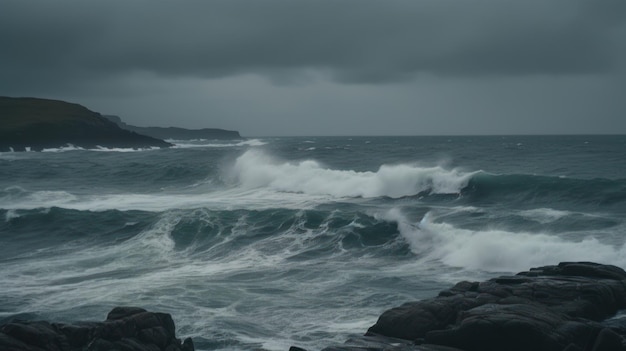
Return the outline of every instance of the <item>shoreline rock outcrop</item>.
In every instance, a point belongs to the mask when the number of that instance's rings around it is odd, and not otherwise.
[[[0,326],[0,350],[7,351],[101,351],[109,350],[130,351],[194,351],[194,343],[189,337],[183,341],[175,337],[175,326],[170,314],[149,312],[141,308],[133,307],[117,307],[110,311],[105,322],[78,322],[73,324],[53,323],[45,321],[12,321]]]
[[[557,265],[534,268],[513,276],[504,276],[481,282],[460,282],[451,288],[443,291],[436,297],[415,302],[409,302],[384,312],[363,337],[350,340],[343,345],[328,347],[324,351],[390,350],[401,351],[569,351],[626,351],[626,318],[614,317],[626,308],[626,272],[618,267],[588,262],[565,262]]]
[[[0,152],[17,151],[40,151],[47,148],[58,148],[70,145],[87,149],[104,148],[136,148],[169,147],[173,145],[159,139],[122,129],[98,113],[90,110],[80,105],[57,100],[33,98],[22,98],[0,97]]]

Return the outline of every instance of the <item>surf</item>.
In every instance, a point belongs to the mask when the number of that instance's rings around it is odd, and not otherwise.
[[[603,231],[571,235],[564,233],[557,235],[547,232],[512,231],[490,227],[487,223],[481,229],[468,229],[451,224],[439,219],[436,213],[428,211],[420,220],[413,221],[397,207],[381,215],[381,218],[397,223],[398,231],[410,246],[418,261],[425,264],[438,264],[470,271],[499,272],[512,273],[529,266],[540,266],[562,261],[593,261],[622,266],[626,266],[626,244],[622,236],[617,242],[612,242]],[[621,227],[610,230],[620,231]]]
[[[465,172],[455,169],[449,170],[439,166],[425,167],[414,164],[400,164],[390,165],[384,164],[374,171],[363,171],[332,169],[324,166],[321,162],[309,159],[298,161],[283,161],[263,151],[251,149],[237,158],[230,173],[230,178],[241,187],[248,189],[264,188],[286,193],[300,193],[312,195],[326,195],[338,198],[347,197],[373,198],[380,197],[398,198],[420,194],[458,194],[465,187],[476,172]]]

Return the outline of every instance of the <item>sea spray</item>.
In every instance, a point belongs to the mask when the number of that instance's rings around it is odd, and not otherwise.
[[[516,272],[527,266],[541,266],[556,262],[581,260],[599,262],[609,262],[626,267],[626,249],[624,244],[616,245],[601,242],[593,236],[588,236],[576,241],[567,240],[557,236],[546,233],[513,232],[495,229],[470,230],[456,227],[451,224],[439,221],[434,214],[428,211],[420,221],[412,222],[396,207],[381,217],[396,222],[400,232],[410,245],[418,260],[426,262],[439,262],[447,266],[473,270],[496,272]]]
[[[263,187],[282,192],[292,192],[316,195],[330,195],[336,197],[358,197],[371,198],[384,196],[394,198],[416,195],[420,193],[435,194],[458,194],[467,184],[474,173],[466,173],[456,170],[447,170],[441,167],[422,167],[410,164],[382,165],[375,171],[358,172],[353,170],[341,170],[331,169],[314,160],[307,160],[295,162],[287,162],[279,160],[260,150],[248,150],[238,158],[233,167],[232,175],[242,187],[251,189]]]

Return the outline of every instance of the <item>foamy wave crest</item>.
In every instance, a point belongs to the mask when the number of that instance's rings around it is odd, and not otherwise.
[[[7,222],[7,223],[16,218],[22,217],[16,212],[18,211],[12,210],[8,210],[5,215],[5,222]]]
[[[229,141],[221,142],[217,142],[214,140],[206,140],[202,139],[194,140],[172,140],[170,139],[166,141],[174,144],[173,148],[202,148],[207,147],[224,148],[228,147],[257,146],[262,146],[268,143],[258,139],[252,139],[243,141],[235,142]]]
[[[626,267],[626,248],[623,243],[615,245],[604,243],[591,236],[577,240],[569,239],[559,236],[540,233],[512,232],[501,230],[470,230],[458,228],[446,223],[436,223],[429,212],[419,223],[411,222],[396,208],[383,215],[384,219],[396,222],[400,233],[410,245],[412,251],[424,262],[439,262],[452,267],[491,272],[516,272],[532,267],[552,264],[564,261],[596,261]]]
[[[42,149],[42,152],[65,152],[69,151],[86,150],[83,148],[79,147],[69,144],[67,146],[56,148],[46,148]]]
[[[526,218],[542,223],[548,223],[556,221],[560,219],[568,216],[574,214],[573,212],[557,210],[549,208],[536,208],[538,209],[525,210],[520,212],[520,216],[521,215]]]
[[[7,210],[27,210],[56,207],[84,211],[100,211],[115,210],[126,211],[135,210],[157,212],[177,209],[210,208],[216,210],[251,209],[259,210],[271,208],[307,209],[328,201],[327,196],[318,196],[293,193],[280,193],[265,189],[246,191],[238,189],[229,189],[210,193],[178,194],[136,194],[132,193],[91,195],[76,195],[63,191],[38,191],[34,192],[22,191],[0,191],[0,209]]]
[[[385,196],[395,198],[414,195],[424,192],[431,194],[452,194],[459,193],[467,184],[473,173],[466,173],[456,170],[447,170],[441,167],[422,167],[410,164],[388,165],[383,165],[375,172],[359,172],[351,170],[336,170],[326,168],[316,161],[309,160],[292,163],[280,161],[259,150],[249,150],[241,156],[235,162],[232,176],[242,187],[250,189],[257,188],[268,188],[272,190],[281,192],[302,193],[313,195],[328,195],[336,197],[363,197],[368,198]]]
[[[74,151],[84,151],[105,152],[137,152],[155,150],[159,150],[159,147],[135,148],[110,148],[99,146],[96,148],[87,149],[69,144],[63,147],[57,148],[46,148],[42,149],[42,152],[50,152],[54,153]]]
[[[30,192],[20,187],[12,186],[0,191],[0,208],[8,210],[28,209],[56,207],[64,207],[77,201],[78,198],[74,195],[65,191],[42,191]]]

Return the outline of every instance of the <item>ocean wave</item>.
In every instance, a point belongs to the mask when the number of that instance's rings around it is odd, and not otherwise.
[[[498,175],[481,172],[473,175],[467,184],[462,190],[462,195],[477,201],[490,200],[532,203],[540,201],[555,202],[564,202],[587,203],[597,205],[609,205],[626,201],[626,179],[605,179],[601,178],[589,179],[579,179],[555,176],[545,176],[521,174],[508,174]]]
[[[0,191],[0,209],[11,210],[24,210],[55,207],[83,211],[106,211],[111,210],[130,211],[135,210],[153,212],[159,212],[177,209],[209,208],[215,210],[256,209],[284,208],[289,209],[310,209],[320,204],[329,202],[334,200],[326,196],[318,196],[293,193],[280,193],[263,189],[248,190],[242,189],[227,189],[204,193],[164,193],[142,194],[132,193],[81,195],[65,191],[24,191],[20,193],[9,193],[5,191]]]
[[[602,241],[597,237],[590,234],[583,237],[569,238],[565,235],[555,235],[547,233],[519,232],[485,228],[477,230],[464,229],[445,222],[438,222],[430,211],[418,222],[409,220],[399,209],[393,209],[380,216],[388,220],[397,223],[399,232],[409,244],[413,252],[421,262],[438,262],[450,267],[491,272],[516,272],[525,268],[545,265],[565,261],[589,261],[602,262],[619,266],[626,266],[626,248],[623,239],[618,243],[610,243]]]
[[[309,209],[322,204],[341,202],[378,201],[383,202],[416,201],[433,205],[479,207],[501,203],[521,211],[520,216],[541,223],[554,222],[575,212],[595,213],[604,211],[602,207],[626,202],[626,180],[594,179],[580,179],[518,174],[500,175],[477,171],[470,172],[438,166],[423,166],[415,163],[384,164],[372,171],[331,168],[316,160],[288,161],[278,159],[262,149],[249,148],[229,163],[223,162],[210,168],[202,168],[196,163],[170,165],[156,164],[149,168],[139,163],[129,163],[130,167],[111,168],[112,174],[102,174],[114,180],[123,179],[129,184],[145,184],[147,180],[166,185],[157,189],[134,187],[120,191],[114,187],[103,187],[95,193],[84,189],[76,190],[67,187],[44,190],[33,190],[15,187],[0,189],[0,208],[13,210],[56,207],[80,210],[100,211],[114,209],[123,210],[164,211],[177,208],[248,209],[287,208]],[[131,192],[138,189],[139,193]]]
[[[416,195],[421,193],[430,194],[457,194],[466,187],[471,178],[477,172],[469,173],[454,169],[450,170],[437,166],[433,167],[427,167],[411,164],[383,165],[375,172],[369,171],[360,172],[352,170],[340,170],[327,168],[315,160],[308,160],[296,162],[287,162],[281,161],[260,150],[248,150],[237,159],[232,169],[231,176],[241,187],[249,189],[265,188],[280,192],[316,195],[327,195],[335,197],[360,197],[365,198],[384,197],[397,198]]]
[[[30,209],[45,207],[64,207],[78,200],[78,197],[66,191],[51,191],[53,190],[36,191],[32,192],[18,186],[11,186],[0,191],[0,208],[9,210]]]

